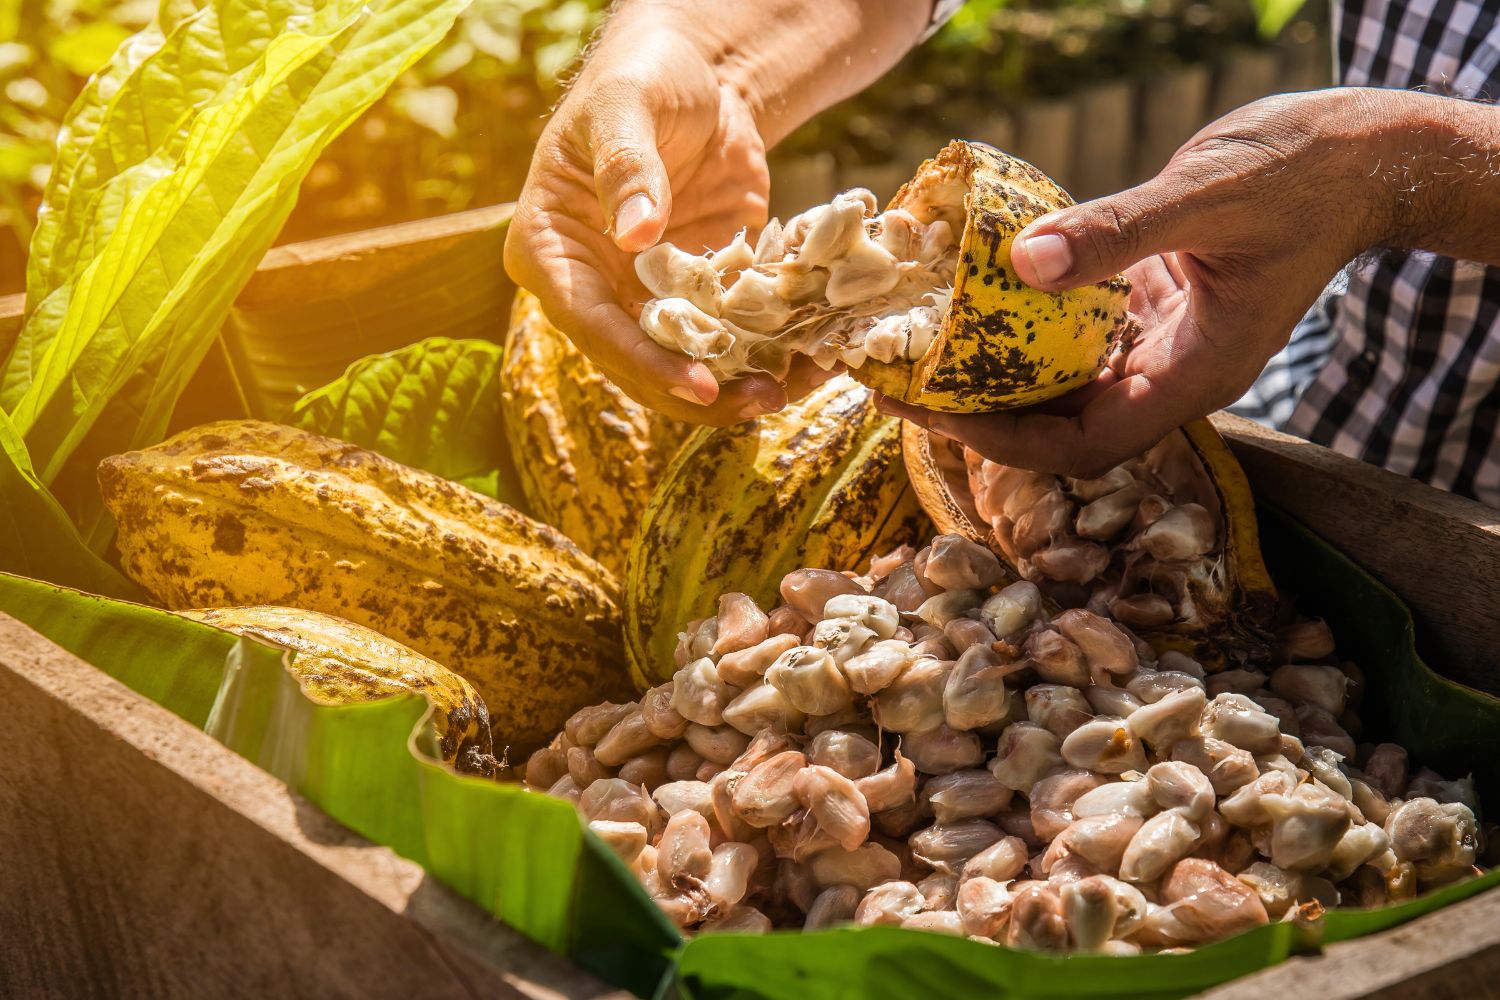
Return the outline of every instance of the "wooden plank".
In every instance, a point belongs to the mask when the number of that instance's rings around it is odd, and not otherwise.
[[[595,998],[623,996],[492,919],[426,875],[419,867],[361,838],[199,730],[121,685],[8,616],[0,615],[0,701],[7,709],[6,750],[0,760],[0,993],[9,996],[259,997],[272,996]]]
[[[236,301],[237,308],[251,310],[309,300],[331,298],[376,287],[386,279],[450,247],[467,237],[495,229],[509,220],[515,207],[508,203],[369,230],[271,248]],[[503,264],[498,257],[493,262],[495,275],[503,277]]]
[[[1430,665],[1449,677],[1490,692],[1500,693],[1500,608],[1500,511],[1237,417],[1219,413],[1213,419],[1243,464],[1256,495],[1287,511],[1384,582],[1410,606],[1417,623],[1419,648]]]
[[[236,301],[237,308],[251,310],[342,296],[367,290],[471,236],[491,231],[508,221],[515,206],[502,204],[359,232],[275,247],[269,250]],[[25,304],[24,294],[0,295],[0,357],[4,356],[21,325]],[[507,284],[498,255],[492,264],[500,284]]]
[[[1265,1000],[1270,997],[1310,997],[1319,1000],[1353,1000],[1358,997],[1385,1000],[1467,1000],[1500,995],[1500,890],[1494,890],[1377,935],[1331,945],[1320,954],[1296,958],[1198,995],[1203,1000]]]

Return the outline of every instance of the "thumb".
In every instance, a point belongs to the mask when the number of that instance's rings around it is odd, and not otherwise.
[[[1166,172],[1142,184],[1120,193],[1049,213],[1031,222],[1016,236],[1011,249],[1011,264],[1023,282],[1032,287],[1048,291],[1058,291],[1106,280],[1145,258],[1170,251],[1194,249],[1206,230],[1213,228],[1196,190],[1183,179]]]
[[[654,125],[643,108],[637,106],[594,118],[592,132],[595,186],[609,233],[618,247],[626,252],[640,252],[659,242],[666,228],[671,209],[671,191],[666,169],[658,151]]]

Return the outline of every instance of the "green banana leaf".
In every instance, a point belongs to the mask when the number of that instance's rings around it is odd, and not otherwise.
[[[505,435],[499,375],[504,348],[486,341],[433,337],[392,352],[361,359],[351,364],[341,377],[299,399],[286,422],[293,426],[360,445],[407,465],[423,468],[526,512],[526,502]]]
[[[614,855],[584,828],[570,804],[505,783],[460,776],[438,762],[435,731],[425,699],[414,695],[343,706],[320,705],[305,697],[280,651],[160,610],[73,591],[25,578],[0,573],[0,610],[217,738],[356,831],[418,863],[491,914],[611,982],[649,997],[666,971],[679,936]]]
[[[423,701],[413,696],[335,708],[304,699],[279,653],[158,610],[82,594],[16,577],[0,576],[0,610],[18,617],[73,652],[224,741],[360,833],[399,851],[496,916],[611,982],[642,996],[675,994],[693,998],[913,997],[927,995],[1021,998],[1164,998],[1185,996],[1330,942],[1375,932],[1500,884],[1500,870],[1398,906],[1369,911],[1334,911],[1314,925],[1277,923],[1183,955],[1046,957],[923,932],[884,928],[699,937],[684,944],[616,859],[583,827],[569,806],[512,786],[457,776],[434,761],[434,732]],[[1260,514],[1266,553],[1275,577],[1308,596],[1303,610],[1328,617],[1346,654],[1367,673],[1365,716],[1370,735],[1406,744],[1416,760],[1453,776],[1473,768],[1482,799],[1492,803],[1500,789],[1500,701],[1437,677],[1417,656],[1410,614],[1393,594],[1287,517],[1266,508]]]

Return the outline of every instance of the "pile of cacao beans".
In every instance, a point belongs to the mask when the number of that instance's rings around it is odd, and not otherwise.
[[[967,452],[968,476],[979,516],[992,529],[994,542],[1021,574],[1062,606],[1081,606],[1133,628],[1148,628],[1197,619],[1199,594],[1223,590],[1217,572],[1223,549],[1220,513],[1209,482],[1190,457],[1170,453],[1186,449],[1174,435],[1140,457],[1120,465],[1097,479],[1066,478],[1000,465]]]
[[[957,535],[943,535],[919,552],[907,547],[873,561],[863,576],[804,568],[782,579],[781,604],[767,612],[742,593],[722,596],[717,616],[692,623],[679,639],[675,676],[634,703],[585,707],[525,767],[528,786],[574,802],[589,825],[637,875],[649,896],[687,933],[884,924],[929,930],[1027,949],[1121,954],[1187,948],[1319,906],[1378,906],[1473,873],[1480,839],[1472,784],[1410,769],[1400,746],[1357,744],[1348,731],[1363,683],[1356,668],[1334,663],[1332,638],[1321,621],[1303,621],[1281,632],[1279,662],[1270,671],[1242,668],[1211,674],[1181,652],[1156,653],[1126,627],[1080,607],[1050,616],[1042,592],[1031,582],[1010,583],[994,553]]]

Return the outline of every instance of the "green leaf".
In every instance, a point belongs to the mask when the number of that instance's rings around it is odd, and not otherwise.
[[[106,64],[119,46],[131,34],[121,26],[109,21],[96,21],[84,24],[54,40],[48,47],[50,57],[76,75],[85,76],[93,74]]]
[[[123,597],[139,597],[141,592],[90,551],[57,501],[36,478],[23,442],[4,412],[0,410],[0,571],[45,578],[86,590]]]
[[[1305,0],[1250,0],[1255,11],[1258,33],[1265,39],[1274,39],[1301,10],[1305,4]]]
[[[466,0],[269,0],[219,0],[176,20],[164,40],[153,30],[124,45],[97,85],[83,96],[66,123],[79,148],[63,156],[44,199],[44,221],[34,240],[27,301],[34,304],[0,376],[0,402],[25,438],[41,480],[51,486],[69,470],[65,493],[95,545],[104,538],[102,506],[87,485],[100,458],[159,441],[182,390],[212,343],[234,299],[290,211],[300,182],[322,149],[446,32]]]
[[[355,443],[402,463],[427,470],[523,510],[525,503],[504,434],[499,375],[503,352],[500,346],[481,340],[454,340],[440,337],[427,339],[399,350],[358,360],[337,380],[303,397],[294,407],[289,423],[296,427]]]

